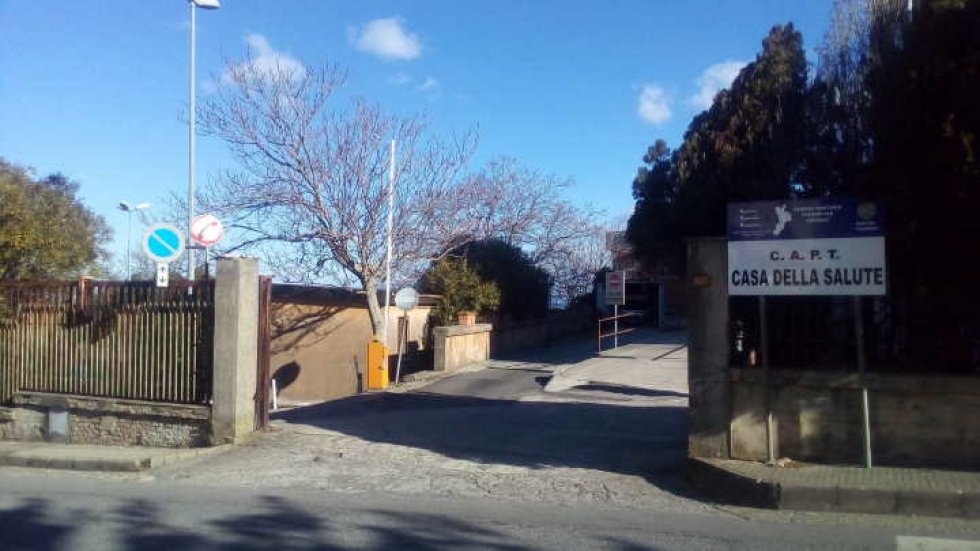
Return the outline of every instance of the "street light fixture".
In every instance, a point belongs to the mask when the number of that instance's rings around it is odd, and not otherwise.
[[[191,231],[191,227],[195,213],[195,126],[196,118],[195,87],[196,69],[195,65],[196,51],[196,8],[214,10],[220,7],[220,0],[189,0],[190,18],[191,23],[190,28],[189,101],[189,170],[187,234],[189,238]],[[193,250],[187,250],[188,264],[188,279],[193,280],[195,276],[195,259]]]
[[[119,210],[128,213],[127,244],[127,280],[131,280],[131,236],[132,216],[133,212],[138,212],[143,223],[147,223],[143,211],[149,208],[151,204],[144,202],[131,206],[129,202],[125,201],[120,201],[118,205]]]

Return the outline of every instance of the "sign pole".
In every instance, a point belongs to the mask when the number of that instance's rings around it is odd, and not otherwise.
[[[398,352],[398,356],[396,364],[396,371],[395,382],[397,385],[400,381],[400,371],[403,353],[403,348],[408,336],[408,321],[407,312],[399,319],[398,328],[399,328],[397,342]]]
[[[409,321],[408,312],[416,307],[419,301],[419,295],[412,287],[406,287],[398,291],[394,297],[395,305],[403,311],[403,316],[398,319],[398,335],[396,339],[398,350],[398,356],[396,366],[395,384],[400,383],[400,371],[403,354],[403,347],[407,346],[407,342],[409,337]]]
[[[618,349],[618,304],[614,306],[614,349]]]
[[[775,438],[773,416],[773,401],[770,371],[767,313],[767,297],[764,295],[759,297],[760,333],[760,358],[763,368],[764,390],[764,398],[766,414],[767,463],[771,465],[776,461]]]
[[[855,296],[851,299],[854,313],[855,327],[856,349],[862,405],[862,425],[863,447],[864,465],[867,469],[872,467],[872,450],[871,445],[869,399],[866,376],[866,355],[864,338],[863,310],[861,297]]]
[[[391,281],[391,271],[392,251],[393,245],[392,240],[395,192],[394,184],[395,172],[395,151],[396,143],[393,138],[390,145],[388,200],[387,225],[386,252],[385,306],[385,310],[383,328],[385,346],[388,347],[388,334]]]

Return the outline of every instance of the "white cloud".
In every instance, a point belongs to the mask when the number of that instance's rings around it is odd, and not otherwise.
[[[704,70],[696,80],[699,91],[688,99],[689,103],[699,109],[706,109],[710,107],[716,94],[721,90],[729,87],[741,70],[747,63],[746,61],[728,60],[710,66]]]
[[[426,93],[430,93],[438,91],[440,87],[440,82],[436,79],[428,75],[422,82],[415,86],[416,91]]]
[[[382,18],[369,21],[362,29],[354,28],[349,29],[349,39],[353,46],[360,50],[377,56],[383,59],[398,60],[411,60],[420,56],[422,48],[418,35],[408,32],[403,26],[403,21],[398,18]]]
[[[648,123],[655,125],[659,125],[669,120],[672,115],[667,95],[663,88],[652,84],[647,84],[642,87],[638,100],[637,112],[641,119]]]
[[[428,76],[420,80],[406,73],[397,73],[388,79],[388,83],[400,87],[410,87],[413,91],[426,96],[432,99],[440,95],[442,87],[441,81],[431,76]]]
[[[222,83],[227,84],[233,81],[232,76],[234,72],[245,71],[249,74],[265,79],[279,73],[289,75],[290,79],[297,80],[304,78],[307,74],[305,66],[295,58],[286,53],[278,51],[272,47],[267,38],[260,34],[250,33],[245,36],[245,40],[249,48],[250,56],[247,61],[227,69],[222,74]]]
[[[389,83],[396,86],[403,86],[411,84],[414,80],[413,77],[405,73],[397,73],[388,79]]]

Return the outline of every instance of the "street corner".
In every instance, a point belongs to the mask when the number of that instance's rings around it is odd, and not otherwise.
[[[543,391],[549,393],[558,393],[567,391],[581,385],[587,384],[589,380],[576,378],[574,376],[556,371],[543,388]]]

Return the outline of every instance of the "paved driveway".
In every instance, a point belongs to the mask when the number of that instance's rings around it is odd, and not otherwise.
[[[509,499],[564,502],[595,501],[634,505],[670,504],[672,510],[703,507],[685,498],[677,474],[684,461],[686,441],[686,362],[681,370],[657,361],[664,348],[683,348],[674,334],[641,333],[628,345],[596,357],[591,340],[514,355],[409,391],[368,394],[274,414],[273,429],[251,444],[222,455],[157,471],[156,477],[191,478],[206,484],[319,488],[337,491],[376,491],[455,496],[486,496]],[[572,380],[554,392],[545,391],[556,372],[585,378]],[[629,376],[618,382],[614,375],[617,369]]]

